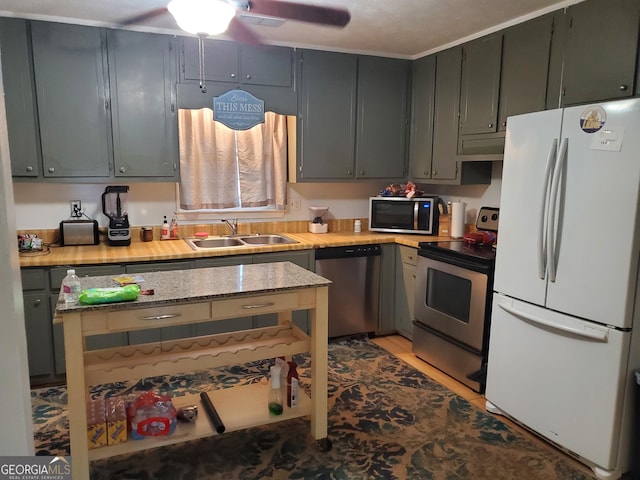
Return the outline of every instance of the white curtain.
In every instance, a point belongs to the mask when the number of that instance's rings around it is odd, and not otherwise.
[[[245,131],[235,131],[213,120],[213,109],[179,109],[179,135],[181,176],[180,189],[180,207],[184,210],[266,207],[283,210],[286,205],[287,140],[287,116],[265,112],[265,122]]]

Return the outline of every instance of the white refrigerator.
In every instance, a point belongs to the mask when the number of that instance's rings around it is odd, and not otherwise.
[[[640,98],[533,113],[508,118],[500,204],[500,225],[497,249],[486,388],[487,409],[496,413],[505,414],[542,435],[590,466],[598,478],[612,479],[630,470],[636,388],[634,370],[640,367],[640,300],[638,280],[640,227],[638,206],[640,183]]]

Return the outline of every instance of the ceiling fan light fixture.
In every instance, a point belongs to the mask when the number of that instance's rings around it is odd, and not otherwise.
[[[235,8],[224,0],[171,0],[166,7],[175,19],[179,27],[189,33],[197,35],[215,35],[225,32],[235,13]]]

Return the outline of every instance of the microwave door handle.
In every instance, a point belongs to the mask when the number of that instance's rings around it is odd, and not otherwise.
[[[541,209],[539,221],[537,257],[538,257],[538,275],[541,280],[545,279],[547,247],[546,240],[549,196],[552,174],[555,163],[558,139],[554,138],[549,151],[546,163],[544,178],[544,184],[541,201]]]
[[[563,138],[561,142],[554,169],[553,179],[552,179],[547,232],[547,263],[549,271],[549,280],[555,283],[557,268],[556,262],[555,241],[555,230],[557,207],[560,185],[561,175],[563,171],[564,167],[568,144],[568,138]]]
[[[415,201],[411,203],[413,203],[413,227],[415,231],[419,230],[419,223],[418,219],[419,211],[419,202]]]

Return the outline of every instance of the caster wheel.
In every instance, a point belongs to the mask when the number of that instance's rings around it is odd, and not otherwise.
[[[332,447],[332,443],[329,438],[324,438],[317,441],[317,446],[319,451],[324,452],[330,451]]]

